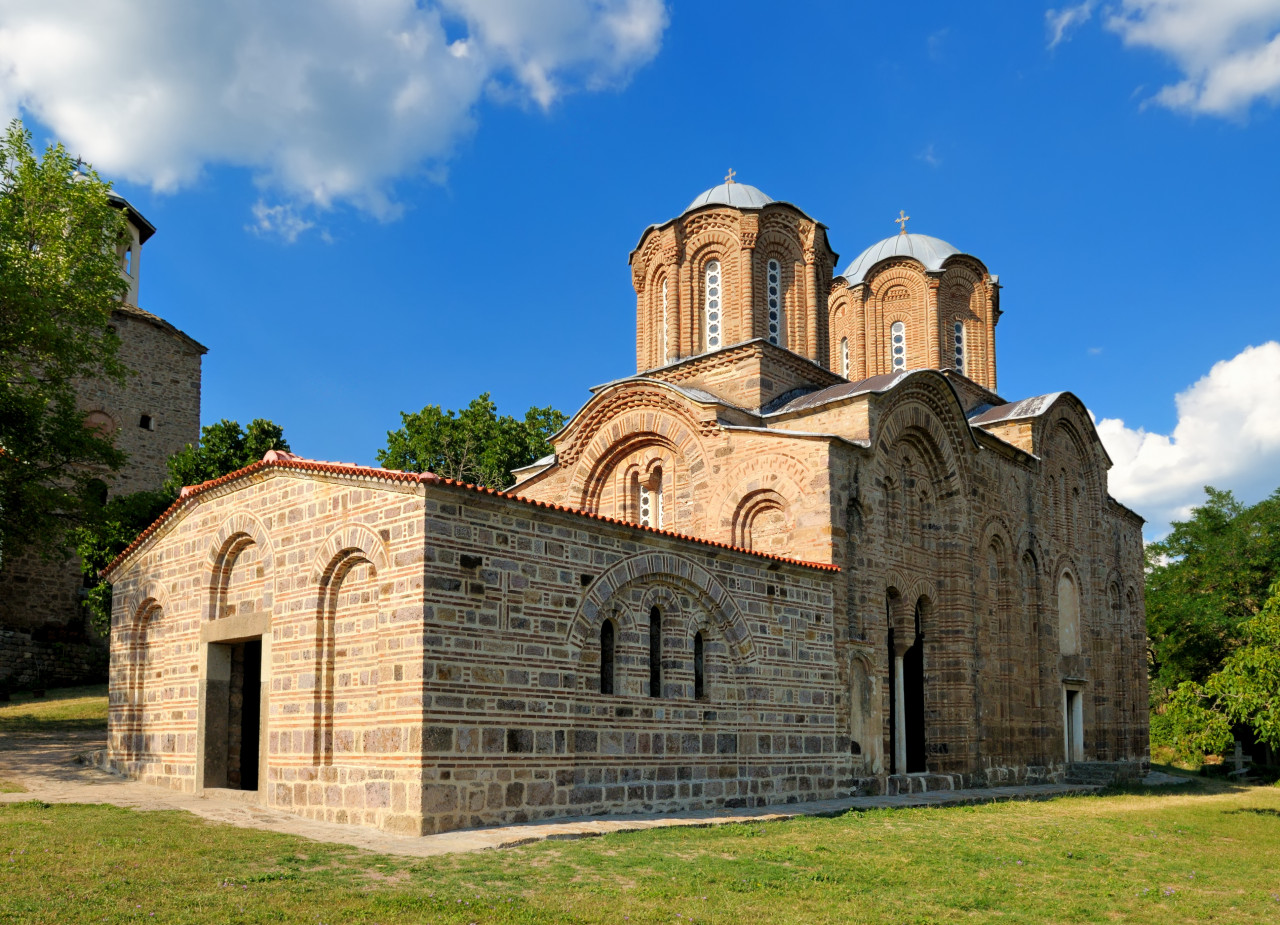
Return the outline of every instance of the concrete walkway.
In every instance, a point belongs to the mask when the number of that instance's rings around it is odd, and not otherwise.
[[[40,800],[49,803],[98,803],[145,810],[182,810],[214,822],[273,831],[325,842],[344,844],[379,853],[420,857],[518,846],[544,840],[581,838],[667,826],[706,826],[787,819],[893,807],[961,805],[1011,800],[1034,800],[1097,790],[1092,785],[1037,785],[828,800],[754,808],[706,810],[679,813],[583,817],[537,823],[461,831],[421,837],[398,836],[356,826],[310,820],[286,812],[257,805],[249,794],[225,791],[188,794],[129,780],[77,762],[76,756],[102,747],[101,736],[55,738],[27,735],[0,742],[0,779],[24,785],[25,793],[0,794],[0,803]]]

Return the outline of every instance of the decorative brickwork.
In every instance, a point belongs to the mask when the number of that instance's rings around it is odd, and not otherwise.
[[[706,193],[679,219],[647,230],[631,260],[638,299],[638,366],[646,374],[604,385],[554,440],[556,451],[504,494],[433,477],[303,461],[280,454],[190,492],[111,567],[116,589],[110,757],[119,768],[180,788],[256,786],[262,801],[307,815],[413,833],[572,814],[760,804],[877,791],[1059,779],[1089,765],[1128,769],[1147,760],[1141,519],[1106,495],[1107,458],[1083,404],[1066,392],[1008,404],[994,392],[995,278],[965,254],[948,257],[940,271],[900,257],[870,266],[853,290],[836,278],[823,226],[753,190],[738,209],[724,187]],[[700,356],[701,283],[708,260],[720,261],[722,347]],[[774,309],[782,343],[767,342],[769,261],[787,294]],[[892,375],[888,333],[896,320],[906,328],[907,368]],[[829,367],[840,339],[850,344],[851,383]]]

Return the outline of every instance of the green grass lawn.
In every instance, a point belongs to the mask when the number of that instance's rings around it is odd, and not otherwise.
[[[24,733],[105,732],[107,724],[107,685],[103,685],[49,690],[44,698],[33,698],[30,693],[13,693],[11,702],[0,704],[0,736]]]
[[[851,813],[843,816],[700,829],[674,828],[424,860],[382,856],[283,835],[207,823],[185,814],[82,805],[0,804],[0,923],[428,923],[737,923],[741,922],[1044,923],[1280,923],[1280,789],[1196,781],[1184,787],[1057,799],[1049,802]],[[0,737],[105,729],[105,688],[81,689],[0,705]]]
[[[184,814],[29,802],[0,806],[0,921],[9,923],[120,922],[258,923],[689,922],[981,922],[1274,923],[1280,920],[1280,788],[1232,788],[1198,783],[1175,792],[1140,792],[1058,799],[1050,802],[852,813],[843,816],[701,829],[667,829],[426,860],[385,857],[281,835],[205,823]]]

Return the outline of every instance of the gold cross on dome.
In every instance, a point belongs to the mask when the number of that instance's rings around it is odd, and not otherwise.
[[[734,177],[737,173],[730,167],[725,178],[726,184],[731,184],[735,183]]]
[[[910,220],[910,216],[907,217],[904,210],[900,210],[900,214],[899,218],[895,219],[894,222],[900,224],[900,234],[903,235],[907,234],[906,227],[906,222]]]

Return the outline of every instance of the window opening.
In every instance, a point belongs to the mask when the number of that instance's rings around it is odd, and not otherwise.
[[[707,264],[705,274],[705,310],[706,332],[706,350],[719,348],[721,341],[721,310],[722,288],[721,268],[719,260],[712,260]]]
[[[650,490],[647,483],[641,483],[639,487],[639,514],[640,524],[647,527],[652,526],[652,499]]]
[[[954,369],[963,374],[965,370],[964,337],[964,326],[962,322],[957,321],[954,325]]]
[[[661,649],[662,641],[661,612],[656,606],[651,609],[650,616],[650,647],[649,655],[650,671],[649,692],[651,697],[661,697],[661,658],[662,654]]]
[[[841,374],[845,379],[849,378],[850,368],[850,363],[848,343],[848,338],[842,338],[840,346],[841,356]]]
[[[905,324],[900,321],[893,323],[891,327],[892,371],[906,370],[905,338]]]
[[[661,340],[662,348],[662,354],[659,365],[665,365],[669,356],[668,349],[668,311],[669,307],[668,296],[668,281],[664,278],[662,285],[662,336]]]
[[[693,646],[694,670],[694,693],[695,699],[704,699],[706,695],[705,688],[705,669],[704,640],[701,631],[695,634]]]
[[[776,345],[781,345],[781,322],[782,314],[780,296],[780,263],[776,260],[769,260],[767,266],[768,341]]]
[[[131,245],[130,247],[126,248],[124,255],[123,268],[126,275],[133,276],[133,249]]]
[[[139,420],[139,428],[150,430],[154,430],[153,419],[150,415],[142,414]]]
[[[601,627],[600,640],[601,659],[600,668],[600,694],[614,694],[615,632],[613,621],[606,619]]]

